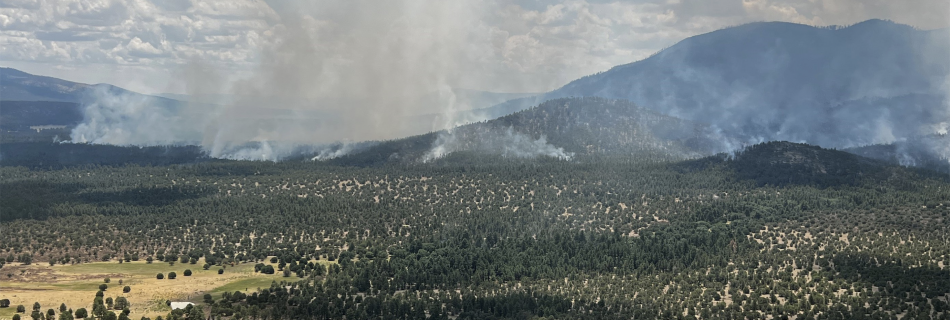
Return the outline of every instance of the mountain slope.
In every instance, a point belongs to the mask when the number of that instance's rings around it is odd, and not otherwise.
[[[88,84],[78,83],[51,77],[33,75],[22,71],[10,68],[0,68],[0,99],[7,101],[45,101],[68,102],[79,102],[82,92],[89,86]]]
[[[550,100],[531,108],[496,119],[462,126],[449,131],[441,131],[418,136],[384,142],[359,152],[354,152],[333,161],[343,164],[367,165],[391,162],[413,162],[434,160],[457,153],[484,155],[495,155],[512,158],[530,158],[544,156],[566,159],[576,156],[619,155],[673,159],[691,158],[731,150],[732,146],[727,144],[735,138],[699,123],[668,116],[635,105],[629,101],[588,97],[584,98],[566,98]]]
[[[776,140],[800,141],[830,147],[846,147],[891,141],[895,139],[931,133],[934,126],[950,123],[946,92],[950,65],[950,29],[924,31],[882,20],[870,20],[845,28],[821,28],[782,22],[754,23],[694,36],[641,61],[615,67],[605,72],[581,78],[545,95],[541,99],[594,96],[616,99],[626,99],[664,114],[705,123],[746,136],[749,142]],[[512,101],[480,111],[490,116],[527,107],[526,101]]]
[[[90,94],[94,94],[97,90],[114,95],[131,95],[147,97],[154,99],[156,104],[166,106],[180,104],[177,100],[161,97],[146,95],[128,90],[109,84],[89,84],[74,82],[57,78],[32,74],[11,68],[0,68],[0,101],[49,101],[79,103],[88,102],[90,98]]]
[[[546,141],[571,153],[584,154],[626,154],[661,150],[671,154],[686,156],[724,151],[711,139],[714,134],[701,124],[664,115],[636,105],[628,101],[590,97],[586,98],[566,98],[550,100],[530,109],[489,121],[455,129],[452,134],[467,142],[460,145],[460,149],[485,149],[477,144],[491,144],[480,140],[510,129],[514,132],[527,135],[534,139],[544,137]]]
[[[82,122],[89,108],[107,105],[117,109],[126,106],[132,102],[167,113],[175,113],[185,106],[184,102],[172,99],[142,94],[108,84],[86,84],[50,77],[35,75],[11,68],[0,68],[0,131],[5,132],[0,142],[8,142],[69,140],[71,130]]]
[[[55,135],[59,139],[68,139],[70,130],[83,121],[85,106],[101,104],[119,104],[129,101],[134,101],[165,110],[176,110],[186,104],[178,100],[142,94],[108,84],[84,84],[51,77],[35,75],[10,68],[0,68],[0,130],[6,132],[1,142],[20,141],[39,141],[50,142]]]

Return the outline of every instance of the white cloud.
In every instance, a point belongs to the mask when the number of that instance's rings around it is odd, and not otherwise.
[[[821,24],[822,21],[817,17],[808,18],[803,15],[794,7],[786,3],[768,0],[742,0],[743,7],[750,16],[761,17],[762,20],[771,21],[785,21],[812,25]]]
[[[276,12],[268,5],[262,1],[258,0],[245,0],[241,1],[225,0],[209,0],[205,1],[197,1],[193,5],[193,12],[198,15],[235,20],[241,20],[258,19],[272,22],[276,22],[279,18]]]
[[[102,71],[101,63],[132,69],[156,79],[170,77],[169,72],[196,59],[236,72],[252,71],[280,33],[306,25],[315,43],[325,42],[327,52],[343,50],[386,50],[407,45],[449,51],[468,66],[463,70],[482,73],[477,77],[446,75],[452,86],[504,91],[540,91],[553,89],[575,78],[641,59],[686,37],[746,22],[778,20],[810,24],[851,24],[871,18],[886,18],[926,29],[950,26],[950,2],[943,0],[649,0],[627,1],[579,0],[541,2],[530,0],[492,0],[469,3],[472,12],[448,19],[476,19],[465,23],[464,37],[471,41],[446,42],[439,37],[425,37],[425,32],[436,32],[456,22],[418,13],[443,4],[436,2],[341,3],[336,1],[186,0],[0,0],[0,60],[9,65],[43,62],[59,76],[84,77]],[[405,32],[423,32],[402,37],[395,33],[392,42],[373,47],[354,46],[333,36],[376,29],[379,22],[365,18],[387,16],[407,18]],[[164,91],[167,87],[134,88],[146,92]],[[383,53],[354,52],[351,56]],[[109,74],[94,77],[108,79]]]
[[[4,1],[0,7],[0,42],[6,44],[0,51],[0,59],[7,61],[45,61],[82,68],[86,63],[112,63],[152,68],[154,72],[167,72],[169,66],[182,65],[194,57],[219,57],[231,63],[250,64],[250,59],[260,48],[244,45],[249,42],[244,38],[251,32],[261,32],[274,27],[279,21],[279,16],[265,3],[255,0],[189,1],[102,0],[39,0],[37,6],[29,6],[30,2]]]
[[[152,57],[160,55],[164,52],[151,44],[147,42],[143,42],[140,38],[136,37],[129,41],[126,47],[131,55],[135,56],[144,57]]]

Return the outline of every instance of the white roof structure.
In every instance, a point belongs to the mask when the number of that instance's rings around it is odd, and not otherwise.
[[[170,306],[172,310],[176,309],[180,309],[184,310],[187,306],[192,305],[194,304],[190,302],[171,302],[171,304]]]

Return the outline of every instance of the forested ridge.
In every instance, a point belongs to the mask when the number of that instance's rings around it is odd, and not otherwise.
[[[7,265],[0,269],[5,281],[19,281],[18,263],[75,264],[95,261],[142,260],[194,262],[203,257],[210,265],[257,264],[260,272],[284,273],[284,280],[254,293],[228,292],[185,310],[170,312],[164,319],[207,317],[242,319],[604,319],[655,318],[678,319],[859,319],[950,319],[950,220],[950,185],[945,174],[900,167],[838,151],[784,142],[755,145],[742,152],[680,162],[661,157],[589,156],[581,160],[519,159],[460,152],[431,163],[386,163],[369,166],[348,166],[320,161],[257,162],[217,161],[151,166],[126,165],[114,166],[83,165],[54,168],[0,167],[0,256]],[[259,263],[275,259],[277,270]],[[334,261],[326,267],[317,261]]]
[[[548,154],[534,149],[547,147],[560,150],[565,154],[587,157],[636,155],[638,159],[680,160],[708,155],[725,150],[722,142],[735,138],[704,125],[657,113],[623,100],[587,97],[557,99],[544,102],[532,108],[496,119],[463,125],[449,131],[445,130],[394,140],[330,145],[286,155],[284,160],[323,158],[323,154],[341,153],[337,158],[322,159],[341,166],[382,166],[425,162],[432,149],[441,145],[445,150],[443,156],[453,156],[454,160],[447,162],[469,161],[470,155],[513,158],[523,157],[534,158]],[[122,165],[126,164],[151,165],[185,164],[210,160],[204,150],[197,146],[164,146],[130,147],[77,143],[59,143],[70,138],[69,131],[75,123],[68,123],[67,128],[59,129],[10,131],[0,143],[0,165],[52,169],[85,165]],[[0,125],[5,130],[21,128],[38,121],[66,122],[48,116],[52,111],[34,106],[37,102],[5,103],[15,107],[10,118]]]
[[[446,154],[461,152],[507,157],[507,150],[521,139],[532,141],[540,139],[551,146],[562,149],[569,154],[584,157],[592,156],[635,155],[639,158],[678,160],[709,155],[726,150],[726,143],[737,138],[731,134],[722,132],[707,125],[662,114],[636,105],[626,100],[606,99],[594,97],[553,99],[524,110],[495,119],[462,125],[449,131],[440,131],[412,137],[382,142],[378,145],[334,159],[334,163],[348,165],[376,165],[392,163],[409,163],[420,162],[433,147],[445,143]],[[529,154],[531,150],[517,150]],[[517,149],[532,149],[528,146]]]

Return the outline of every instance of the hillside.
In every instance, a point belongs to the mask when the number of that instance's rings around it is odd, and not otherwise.
[[[50,142],[54,140],[68,140],[72,129],[84,120],[84,107],[91,104],[117,104],[119,100],[126,101],[141,101],[152,107],[168,110],[176,110],[184,105],[182,101],[141,94],[108,84],[84,84],[51,77],[35,75],[10,68],[0,68],[0,129],[4,134],[0,142],[18,142],[31,141]]]
[[[80,102],[83,91],[90,85],[82,83],[78,83],[52,77],[40,76],[35,75],[11,68],[0,68],[0,99],[7,101],[46,101],[69,102]]]
[[[143,96],[153,100],[153,104],[163,106],[169,106],[181,104],[177,100],[161,97],[147,95],[127,90],[111,84],[89,84],[74,82],[57,78],[32,74],[11,68],[0,68],[0,101],[45,101],[79,103],[89,102],[92,94],[97,94],[96,90],[116,96],[123,95]]]
[[[728,151],[734,138],[702,124],[664,115],[638,106],[628,101],[590,97],[586,98],[566,98],[550,100],[531,108],[496,119],[462,126],[449,131],[436,132],[408,138],[384,142],[368,149],[339,158],[335,162],[339,163],[370,164],[388,162],[412,162],[433,160],[458,152],[475,154],[496,155],[512,158],[531,158],[542,156],[568,159],[574,156],[621,155],[670,159],[682,159]]]
[[[950,123],[945,88],[950,68],[950,29],[924,31],[882,20],[871,20],[851,26],[821,28],[782,22],[754,23],[690,37],[644,60],[614,67],[608,71],[578,79],[553,92],[531,97],[477,93],[461,94],[488,101],[519,97],[488,108],[460,111],[450,117],[482,122],[452,130],[452,134],[426,134],[381,144],[370,162],[415,160],[442,156],[448,152],[471,150],[516,156],[529,148],[528,157],[541,153],[563,158],[571,154],[642,153],[647,149],[678,158],[701,156],[764,141],[797,141],[830,148],[847,148],[885,143],[933,133],[934,129]],[[2,69],[2,99],[82,102],[83,92],[97,86],[110,95],[139,95],[108,85],[88,85]],[[628,100],[634,105],[650,109],[649,117],[665,116],[687,124],[667,126],[641,123],[639,116],[629,116],[585,111],[549,110],[513,114],[551,100],[568,97],[596,97]],[[285,118],[300,119],[300,114],[286,115],[286,111],[266,109],[255,121],[239,124],[250,131],[260,127],[274,126]],[[416,128],[403,134],[414,134],[444,120],[435,115],[423,115],[401,120],[405,127]],[[127,130],[138,126],[126,124],[121,116],[99,122],[91,137],[118,127]],[[170,131],[195,133],[165,141],[204,141],[199,128],[176,128]],[[53,138],[47,132],[34,139],[16,136],[14,141],[47,141]],[[181,106],[177,100],[153,97],[156,105]],[[156,139],[119,139],[126,143],[154,145]],[[331,118],[324,114],[314,114],[313,124]],[[26,117],[5,109],[4,116],[19,119]],[[189,113],[188,120],[207,116]],[[173,119],[176,111],[162,115]],[[22,131],[20,136],[31,136],[31,131]],[[428,154],[432,146],[443,147]],[[33,115],[45,113],[27,110]],[[157,128],[169,127],[158,122]]]
[[[950,112],[946,107],[946,83],[950,71],[950,29],[920,30],[883,20],[870,20],[848,27],[832,27],[822,28],[783,22],[753,23],[690,37],[644,60],[614,67],[607,71],[576,80],[537,99],[594,96],[615,99],[625,99],[658,112],[687,120],[701,121],[715,127],[753,137],[750,141],[788,140],[839,148],[879,143],[922,134],[930,134],[933,126],[950,120]],[[510,101],[478,112],[490,118],[528,107],[536,103],[535,98]]]

